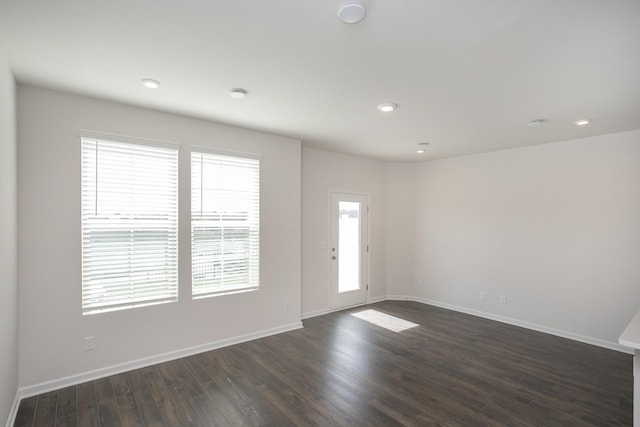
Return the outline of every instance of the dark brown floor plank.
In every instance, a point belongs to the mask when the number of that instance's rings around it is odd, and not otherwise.
[[[189,398],[189,406],[203,425],[212,426],[226,424],[224,419],[218,412],[213,401],[209,397],[198,381],[189,370],[184,360],[175,360],[166,363],[173,372],[179,384],[183,387]]]
[[[318,401],[313,400],[312,393],[298,393],[288,380],[287,376],[281,375],[276,371],[267,369],[258,358],[253,357],[253,348],[260,345],[260,341],[253,347],[248,347],[248,351],[243,352],[230,350],[240,365],[247,367],[246,371],[252,378],[261,378],[262,380],[256,388],[259,394],[281,413],[285,415],[286,419],[291,421],[296,425],[330,425],[335,424],[330,417],[323,415]]]
[[[179,375],[172,369],[172,362],[168,362],[158,365],[158,370],[161,377],[176,404],[180,406],[185,417],[180,420],[183,425],[193,425],[197,426],[206,425],[206,420],[202,419],[200,415],[200,410],[193,399],[203,394],[189,381],[186,382],[186,387]]]
[[[270,425],[285,426],[389,426],[393,425],[494,426],[628,426],[632,424],[633,384],[631,355],[613,351],[452,311],[411,302],[388,301],[305,320],[302,329],[184,358],[22,400],[15,426],[51,425],[57,413],[59,425],[74,425],[74,389],[77,397],[77,426],[141,425],[158,426]],[[398,333],[387,330],[350,315],[365,309],[373,309],[416,323],[417,327]]]
[[[56,427],[73,427],[77,426],[77,406],[76,387],[72,386],[58,391],[58,396],[56,420]]]
[[[78,406],[78,425],[82,427],[96,427],[100,426],[100,421],[96,397],[94,383],[92,382],[87,382],[76,386],[76,391]]]
[[[201,385],[212,405],[209,409],[220,422],[224,422],[228,425],[238,425],[244,423],[244,417],[225,392],[216,382],[211,376],[207,370],[207,365],[206,356],[200,354],[188,358],[184,360],[187,368],[191,371],[193,376],[198,379],[199,384]]]
[[[108,377],[94,381],[97,406],[100,425],[104,427],[113,427],[122,426],[119,411],[117,399],[113,389],[112,381],[112,377]]]
[[[38,397],[39,396],[33,396],[21,400],[19,408],[15,420],[14,427],[23,427],[32,426],[35,418],[35,413]]]
[[[177,404],[170,393],[168,385],[164,382],[157,366],[140,369],[146,384],[152,396],[165,425],[169,426],[188,425],[188,416],[181,406]]]
[[[126,374],[119,374],[111,377],[113,389],[116,399],[121,422],[125,426],[139,426],[144,425],[142,417],[136,403]]]
[[[265,425],[267,421],[259,408],[245,392],[236,377],[227,366],[224,356],[227,352],[226,349],[221,349],[226,351],[209,352],[203,355],[199,362],[209,375],[212,382],[209,386],[209,392],[215,396],[218,390],[225,394],[233,404],[235,408],[247,425]]]
[[[135,370],[127,373],[126,375],[130,385],[132,393],[143,420],[145,426],[158,427],[165,425],[161,414],[154,400],[153,394],[147,385],[143,376],[140,370]]]
[[[256,375],[256,370],[246,369],[250,367],[241,364],[233,354],[231,348],[226,348],[208,355],[212,357],[212,364],[218,373],[215,377],[218,385],[230,395],[237,408],[243,415],[249,425],[293,425],[292,421],[285,418],[281,411],[270,402],[265,399],[260,398],[260,392],[259,387],[265,384],[263,373]]]
[[[34,421],[34,426],[43,427],[55,426],[56,419],[57,399],[57,390],[38,396],[38,399]]]

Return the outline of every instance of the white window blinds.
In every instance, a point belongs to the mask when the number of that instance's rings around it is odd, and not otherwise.
[[[192,209],[191,217],[192,261],[192,294],[197,296],[259,287],[259,189],[260,163],[259,159],[237,155],[202,152],[191,152],[191,173]]]
[[[83,137],[82,142],[82,306],[83,314],[177,300],[177,242],[178,148],[174,146],[123,142]]]

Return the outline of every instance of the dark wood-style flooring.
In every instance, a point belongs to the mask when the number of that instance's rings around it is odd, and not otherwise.
[[[632,356],[516,327],[418,303],[388,301],[305,320],[303,329],[245,343],[133,371],[24,399],[20,405],[15,426],[226,426],[249,425],[287,426],[415,425],[516,426],[632,425]],[[398,334],[349,315],[370,308],[408,320],[421,325]]]

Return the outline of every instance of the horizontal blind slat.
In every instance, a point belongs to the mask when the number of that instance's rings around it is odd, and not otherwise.
[[[210,153],[192,152],[192,215],[191,228],[192,250],[192,295],[203,295],[242,289],[251,289],[259,287],[259,159]]]
[[[173,301],[177,300],[177,178],[178,174],[177,148],[86,138],[82,138],[82,307],[85,314],[99,311],[131,307],[147,303]]]

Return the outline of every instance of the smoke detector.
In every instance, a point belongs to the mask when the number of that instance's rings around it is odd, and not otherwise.
[[[544,123],[545,125],[546,120],[542,119],[535,119],[530,121],[525,124],[529,127],[538,127],[543,125]]]
[[[343,23],[350,24],[354,24],[359,22],[363,20],[365,16],[366,12],[365,6],[359,3],[355,2],[350,2],[341,6],[338,10],[338,17]]]
[[[230,90],[229,95],[232,99],[241,100],[245,99],[247,95],[247,91],[245,89],[239,88],[234,88]]]

